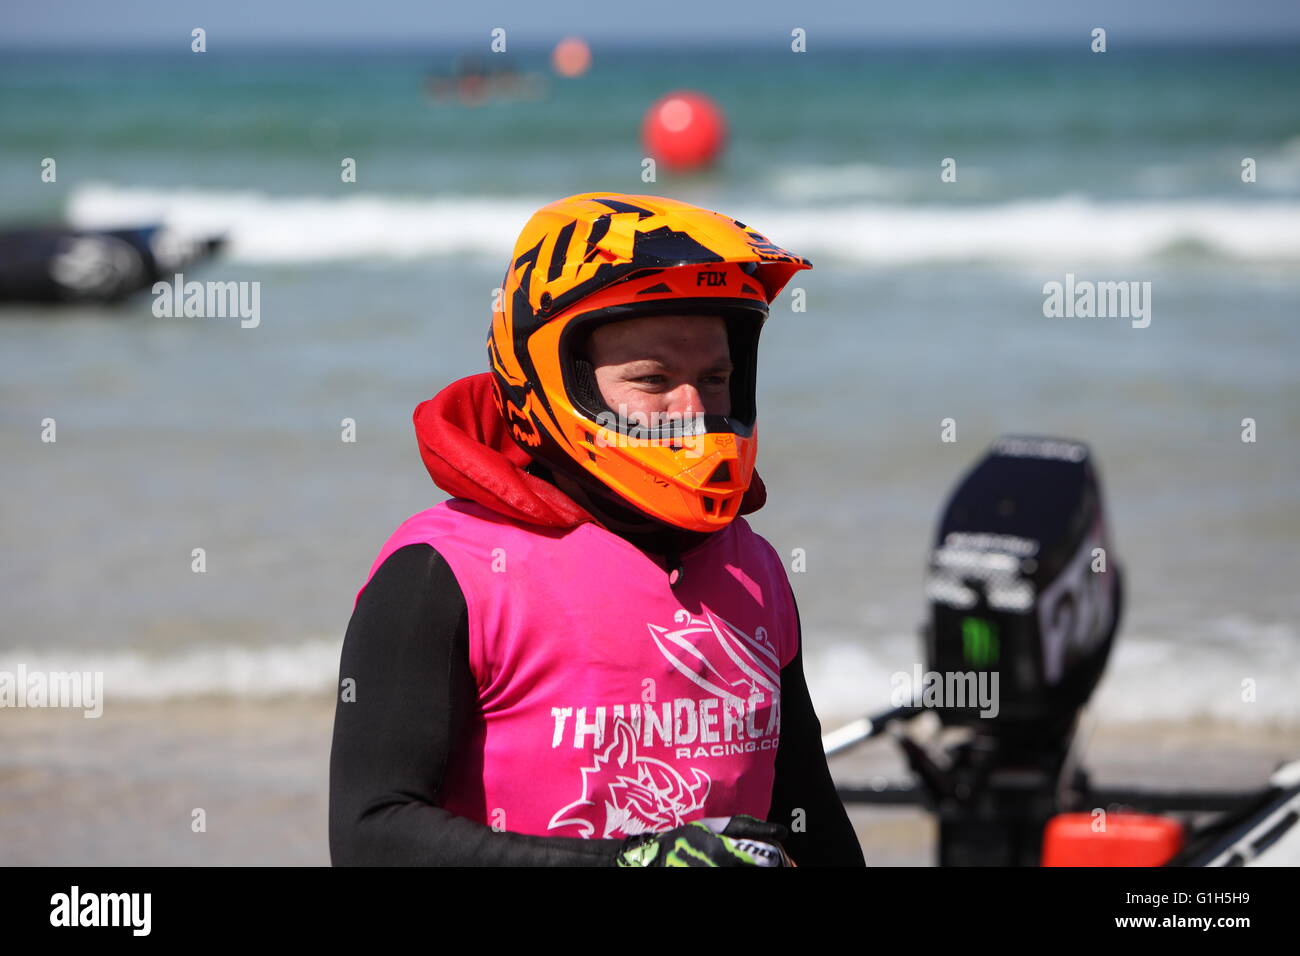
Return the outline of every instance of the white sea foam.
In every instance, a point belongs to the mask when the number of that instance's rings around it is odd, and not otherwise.
[[[1259,623],[1239,614],[1206,622],[1193,640],[1181,640],[1130,633],[1122,633],[1090,707],[1097,718],[1113,725],[1198,720],[1245,729],[1263,727],[1300,728],[1300,637],[1290,625]],[[899,671],[910,672],[920,653],[915,635],[901,634],[855,639],[845,634],[826,635],[827,640],[808,652],[805,668],[811,692],[825,731],[854,718],[888,710],[891,675]]]
[[[56,649],[27,652],[20,650],[0,650],[0,671],[16,672],[21,662],[29,672],[87,671],[104,673],[105,710],[110,709],[115,701],[157,701],[205,697],[266,699],[329,692],[339,672],[340,639],[315,639],[292,645],[273,645],[265,648],[230,646],[198,646],[180,653],[158,656],[131,650]]]
[[[1300,260],[1300,201],[1159,200],[1102,202],[1080,196],[974,205],[910,205],[875,201],[803,206],[750,204],[728,212],[754,224],[776,242],[816,259],[887,265],[933,262],[1132,262],[1177,249],[1197,248],[1202,254],[1246,262],[1288,262]],[[162,222],[186,234],[226,234],[230,259],[259,263],[320,262],[363,259],[400,260],[481,255],[493,263],[506,255],[520,227],[549,197],[408,197],[370,194],[347,197],[274,197],[252,192],[142,189],[99,184],[79,187],[69,200],[68,219],[79,228],[107,228]]]
[[[515,236],[532,211],[545,203],[486,198],[372,196],[275,198],[250,191],[159,190],[93,185],[77,189],[69,200],[68,218],[73,225],[87,229],[163,223],[186,235],[222,234],[227,238],[226,257],[239,261],[270,263],[321,262],[362,259],[405,260],[482,253],[498,258],[508,255]]]
[[[1200,719],[1243,728],[1266,726],[1300,728],[1300,640],[1291,626],[1262,624],[1236,615],[1209,622],[1202,637],[1187,642],[1132,634],[1122,634],[1093,702],[1093,712],[1108,723],[1123,724]],[[137,650],[49,649],[38,651],[0,650],[0,671],[16,672],[21,662],[28,671],[103,671],[106,708],[116,701],[156,701],[211,697],[257,700],[330,693],[338,678],[341,639],[325,638],[265,647],[203,645],[169,655],[152,655]],[[825,731],[857,717],[888,709],[892,675],[911,670],[919,652],[915,635],[901,632],[857,639],[846,633],[810,634],[804,671]],[[1243,700],[1243,681],[1253,681],[1254,701]]]

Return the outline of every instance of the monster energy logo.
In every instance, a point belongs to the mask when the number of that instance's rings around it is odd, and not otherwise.
[[[964,617],[962,623],[963,656],[973,667],[982,668],[994,663],[999,659],[999,643],[996,626],[991,622],[973,617]]]

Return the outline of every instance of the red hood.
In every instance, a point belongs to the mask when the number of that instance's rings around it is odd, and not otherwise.
[[[454,497],[466,498],[514,520],[548,527],[569,528],[596,519],[552,484],[523,470],[532,459],[512,440],[492,398],[492,374],[484,372],[458,380],[416,407],[413,418],[421,456],[436,486]],[[764,486],[756,471],[738,512],[745,515],[761,508],[767,499]]]

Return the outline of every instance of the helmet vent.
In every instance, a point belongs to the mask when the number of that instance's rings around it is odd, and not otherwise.
[[[595,376],[594,368],[585,356],[579,355],[574,357],[574,385],[575,397],[589,408],[598,411],[607,409],[607,405],[599,389]],[[590,440],[595,440],[593,435]]]
[[[642,290],[637,295],[659,294],[672,293],[673,290],[665,283],[660,283],[656,285]]]
[[[730,482],[732,479],[729,462],[724,461],[716,468],[706,483],[711,484]]]

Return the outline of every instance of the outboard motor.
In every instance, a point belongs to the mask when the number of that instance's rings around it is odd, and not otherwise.
[[[940,818],[939,865],[1038,865],[1044,824],[1088,789],[1081,770],[1065,772],[1078,714],[1089,699],[1105,667],[1121,615],[1121,573],[1109,537],[1099,478],[1086,445],[1075,441],[1037,437],[1004,437],[995,442],[981,461],[959,482],[942,515],[932,550],[925,590],[931,617],[924,629],[924,649],[929,671],[952,686],[977,684],[994,690],[994,706],[956,705],[948,694],[936,709],[944,726],[965,728],[966,740],[950,750],[942,767],[910,740],[904,744],[910,762],[936,804]]]

